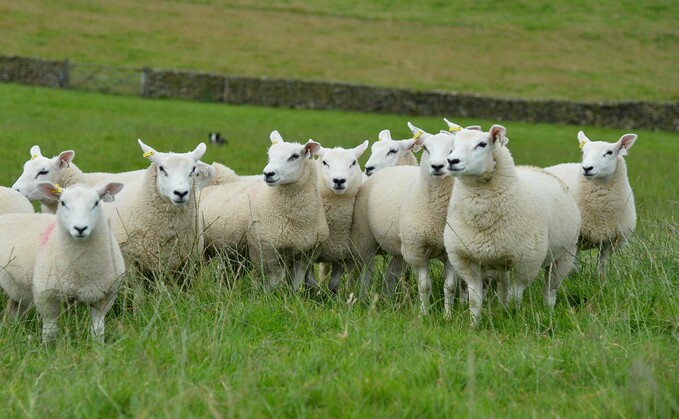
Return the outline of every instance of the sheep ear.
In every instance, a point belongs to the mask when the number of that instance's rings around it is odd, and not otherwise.
[[[506,128],[504,126],[495,124],[491,128],[489,132],[489,135],[493,143],[496,145],[502,146],[503,144],[506,132]]]
[[[307,156],[307,158],[311,157],[311,155],[319,154],[318,153],[321,147],[320,143],[314,141],[310,139],[304,146],[303,151]]]
[[[471,125],[466,127],[465,128],[465,129],[470,130],[481,131],[481,126],[477,125]]]
[[[283,138],[277,130],[275,130],[271,132],[270,136],[270,140],[272,144],[276,144],[284,142]]]
[[[637,134],[624,134],[618,141],[619,146],[619,150],[618,154],[623,156],[628,154],[627,150],[631,148],[635,142],[637,138]]]
[[[356,158],[360,158],[361,156],[366,150],[368,148],[369,142],[368,140],[364,141],[364,142],[353,149],[354,153]]]
[[[59,200],[62,190],[59,186],[47,181],[43,182],[38,183],[37,188],[41,195],[45,198],[51,201]]]
[[[407,124],[413,135],[413,140],[415,140],[415,146],[417,146],[419,151],[419,145],[420,147],[423,143],[431,134],[430,134],[408,122]]]
[[[585,135],[583,131],[579,131],[577,136],[579,143],[579,147],[581,151],[587,143],[591,142],[587,136]]]
[[[196,170],[194,174],[195,178],[201,180],[196,184],[200,185],[198,189],[202,189],[203,187],[208,185],[210,181],[214,178],[216,174],[216,170],[213,166],[200,161],[196,162]]]
[[[120,192],[123,188],[124,184],[117,182],[110,182],[108,183],[104,183],[97,186],[95,188],[100,198],[105,202],[113,202],[115,199],[115,195]]]
[[[39,146],[37,145],[35,145],[30,149],[31,159],[32,160],[38,157],[42,157],[41,151]]]
[[[443,118],[445,122],[448,126],[448,131],[452,133],[462,130],[462,127],[459,125],[450,121],[445,118]]]
[[[138,142],[143,152],[143,156],[144,158],[148,158],[152,163],[156,164],[158,161],[158,152],[149,146],[145,144],[140,140],[142,139],[138,139]]]
[[[63,151],[56,157],[56,161],[57,165],[61,168],[68,167],[73,159],[76,153],[72,150],[66,150],[68,151]]]
[[[194,161],[196,161],[196,162],[202,158],[206,151],[206,147],[205,143],[201,142],[190,154]]]
[[[387,140],[392,140],[390,130],[386,129],[381,131],[380,132],[378,135],[378,141]]]

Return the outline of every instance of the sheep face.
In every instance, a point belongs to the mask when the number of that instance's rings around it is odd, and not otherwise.
[[[62,170],[69,166],[75,155],[75,152],[71,150],[63,151],[59,155],[52,158],[42,157],[39,146],[35,145],[30,149],[31,157],[24,165],[22,174],[12,187],[32,201],[40,201],[47,204],[55,200],[46,197],[39,191],[38,184],[42,182],[47,182],[58,183],[61,177]]]
[[[400,158],[410,151],[416,152],[418,150],[415,139],[392,140],[391,135],[389,130],[384,130],[379,133],[378,140],[371,145],[371,154],[365,166],[365,172],[368,177],[376,172],[387,167],[391,167],[397,165]]]
[[[618,156],[624,156],[637,139],[637,134],[625,134],[616,143],[610,143],[602,141],[590,141],[581,130],[578,134],[579,145],[582,151],[582,172],[586,179],[592,180],[593,179],[607,180],[616,172]]]
[[[463,129],[456,132],[453,150],[448,157],[448,169],[453,176],[468,177],[477,177],[492,171],[495,165],[492,153],[493,148],[505,145],[505,135],[506,129],[500,125],[494,125],[488,133],[469,129]]]
[[[321,163],[323,179],[328,188],[338,195],[344,194],[348,190],[355,190],[362,182],[362,175],[360,167],[357,160],[365,151],[368,145],[367,139],[364,143],[352,149],[346,149],[339,147],[328,149],[321,147],[318,153]]]
[[[159,195],[170,201],[174,205],[181,206],[185,205],[189,200],[194,188],[194,182],[198,178],[197,186],[203,186],[206,182],[200,179],[204,176],[210,176],[210,170],[204,167],[206,164],[199,161],[205,152],[206,147],[204,143],[200,143],[193,152],[183,153],[164,153],[158,152],[138,140],[141,147],[144,152],[144,156],[150,160],[157,170],[156,183],[156,188]]]
[[[56,213],[58,225],[76,241],[86,240],[95,230],[103,213],[100,206],[100,201],[109,202],[114,201],[114,196],[123,188],[123,184],[114,182],[101,184],[95,187],[79,184],[67,188],[62,190],[50,182],[42,182],[37,186],[40,193],[51,199],[59,199],[59,206]]]
[[[271,132],[271,140],[272,144],[268,151],[268,163],[263,171],[264,179],[267,185],[272,187],[275,186],[295,183],[301,178],[304,172],[306,161],[320,149],[320,144],[310,140],[305,144],[285,142],[277,131]]]

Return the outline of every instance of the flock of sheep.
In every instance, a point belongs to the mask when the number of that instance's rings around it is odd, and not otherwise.
[[[159,152],[138,140],[144,157],[152,162],[147,169],[121,173],[84,173],[72,163],[75,153],[69,149],[52,158],[42,156],[39,146],[32,147],[22,175],[10,189],[0,186],[0,285],[8,296],[6,318],[19,318],[34,304],[43,321],[43,340],[54,340],[62,302],[75,301],[90,305],[93,337],[102,342],[104,335],[104,318],[113,303],[128,266],[144,272],[179,269],[192,258],[242,258],[262,274],[266,289],[278,288],[290,276],[293,289],[318,286],[314,272],[316,262],[331,291],[338,292],[343,274],[358,276],[362,297],[367,295],[376,254],[391,256],[383,281],[383,292],[391,295],[407,264],[416,272],[422,313],[428,312],[432,285],[428,261],[438,258],[445,263],[444,300],[445,315],[449,317],[459,284],[461,300],[469,303],[472,324],[477,324],[486,291],[493,282],[500,302],[521,301],[523,291],[545,268],[544,302],[553,308],[560,283],[575,267],[578,248],[599,248],[599,272],[603,278],[610,253],[627,241],[636,225],[635,207],[623,157],[638,137],[629,133],[613,143],[589,140],[582,131],[577,133],[583,161],[542,168],[516,165],[509,151],[505,127],[496,124],[486,133],[477,126],[461,127],[445,119],[448,129],[432,135],[408,123],[413,138],[392,141],[389,130],[381,131],[363,173],[357,160],[368,149],[368,140],[353,148],[326,148],[311,140],[304,144],[284,141],[274,130],[263,176],[240,176],[222,164],[200,162],[207,148],[203,143],[188,153]],[[35,214],[29,201],[41,201],[43,214]],[[418,168],[414,153],[423,150]]]

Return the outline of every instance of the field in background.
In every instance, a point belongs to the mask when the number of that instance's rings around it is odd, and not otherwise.
[[[33,0],[20,1],[0,0],[0,53],[25,55],[118,65],[147,66],[201,70],[233,74],[331,80],[420,89],[438,89],[498,96],[591,100],[679,100],[679,81],[676,74],[676,59],[679,53],[679,15],[672,0],[637,1],[527,1],[506,3],[498,0],[470,3],[427,0],[414,3],[405,1],[285,1],[273,3],[261,0],[205,1],[175,0],[95,2],[74,0],[56,2]]]
[[[48,349],[39,344],[39,319],[32,313],[23,324],[0,327],[0,396],[6,416],[240,416],[481,417],[498,416],[667,417],[679,415],[679,283],[679,227],[676,219],[679,191],[674,176],[679,148],[679,134],[642,131],[627,160],[639,212],[639,231],[626,249],[614,259],[605,288],[599,285],[591,252],[583,255],[583,269],[563,284],[553,314],[542,305],[540,279],[526,293],[523,308],[506,314],[497,304],[486,310],[479,330],[469,328],[467,311],[458,305],[450,322],[442,321],[442,284],[439,265],[434,284],[435,307],[431,317],[420,318],[414,281],[407,282],[393,303],[376,299],[368,306],[348,304],[345,293],[340,299],[295,296],[285,291],[265,296],[253,289],[250,275],[236,282],[215,263],[195,264],[186,287],[179,287],[171,277],[147,289],[137,276],[129,279],[106,323],[106,345],[94,345],[89,338],[86,310],[70,310],[63,317],[57,346]],[[259,173],[264,165],[270,130],[279,129],[285,139],[316,139],[326,146],[353,146],[366,139],[374,140],[381,129],[390,128],[395,139],[409,136],[403,116],[240,107],[173,101],[157,101],[0,84],[0,140],[0,184],[9,185],[19,174],[33,144],[40,144],[46,156],[71,148],[77,151],[75,162],[84,170],[118,171],[146,167],[135,139],[140,138],[158,150],[189,151],[211,131],[221,131],[231,144],[208,148],[204,161],[220,161],[243,173]],[[506,123],[510,146],[517,163],[547,165],[579,159],[576,134],[580,127]],[[583,127],[590,138],[615,140],[625,131]],[[443,127],[442,119],[418,117],[411,122],[431,132]],[[459,124],[481,124],[486,130],[493,121],[463,120],[448,116]]]

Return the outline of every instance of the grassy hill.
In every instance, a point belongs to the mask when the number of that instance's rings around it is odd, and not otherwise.
[[[679,100],[679,78],[676,72],[676,60],[679,55],[679,14],[673,0],[636,1],[536,1],[504,2],[496,0],[477,2],[427,0],[421,1],[325,1],[291,0],[272,3],[260,0],[204,1],[119,0],[111,3],[74,0],[56,2],[35,0],[18,1],[0,0],[0,53],[36,56],[120,65],[184,68],[235,74],[332,80],[422,89],[437,89],[500,96],[589,100]]]
[[[136,276],[128,278],[106,323],[106,345],[95,345],[89,338],[88,314],[85,309],[68,310],[61,320],[60,338],[53,348],[39,344],[40,321],[33,312],[24,323],[0,326],[0,405],[5,416],[169,416],[173,417],[232,416],[484,417],[493,416],[670,417],[679,415],[679,344],[679,236],[677,232],[677,184],[671,178],[679,151],[679,134],[642,131],[627,160],[638,208],[639,226],[632,242],[614,258],[605,287],[597,280],[592,252],[582,254],[581,269],[563,284],[553,313],[542,305],[540,278],[526,292],[523,307],[508,313],[495,304],[486,308],[480,329],[470,329],[466,309],[457,305],[452,321],[443,321],[441,266],[436,267],[433,314],[423,319],[419,314],[415,281],[406,282],[393,303],[376,298],[369,306],[347,302],[349,288],[339,299],[297,296],[284,291],[265,295],[253,288],[254,274],[236,281],[215,262],[194,264],[183,288],[170,276],[149,287]],[[273,109],[110,96],[0,84],[0,141],[0,184],[9,185],[19,174],[33,144],[40,144],[46,156],[71,148],[77,151],[75,162],[84,170],[127,170],[146,166],[135,140],[140,137],[158,150],[189,151],[211,131],[219,130],[231,141],[228,146],[208,148],[204,161],[222,161],[242,173],[259,173],[264,165],[269,131],[278,128],[286,139],[316,139],[326,146],[357,144],[389,127],[396,138],[408,136],[403,116]],[[579,159],[576,134],[580,127],[507,123],[510,149],[518,163],[544,165]],[[583,127],[590,138],[616,140],[624,131]],[[432,132],[444,126],[439,118],[416,118],[412,122]],[[462,124],[480,123],[486,129],[493,121],[455,120]]]

